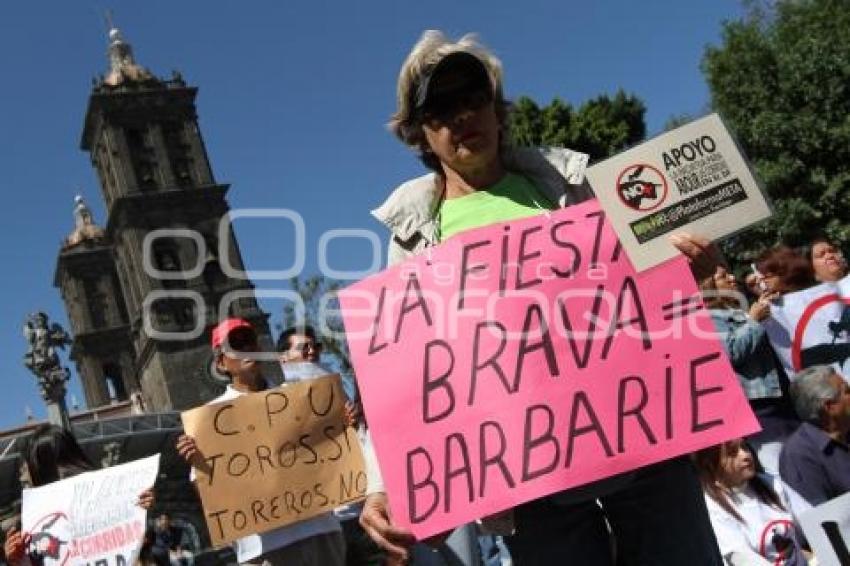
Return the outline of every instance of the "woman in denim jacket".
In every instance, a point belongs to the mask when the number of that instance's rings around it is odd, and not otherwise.
[[[745,296],[739,291],[735,276],[720,266],[713,275],[702,280],[700,284],[705,304],[708,308],[717,331],[750,404],[762,427],[762,431],[748,438],[765,470],[774,475],[778,474],[778,455],[785,438],[793,432],[799,423],[788,397],[787,388],[788,379],[769,342],[762,322],[770,317],[770,302],[779,296],[778,292],[763,292],[747,311],[740,308],[746,304]]]

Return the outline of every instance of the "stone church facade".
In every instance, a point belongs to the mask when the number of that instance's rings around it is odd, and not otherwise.
[[[250,280],[227,276],[227,266],[244,274],[244,266],[232,228],[220,224],[230,209],[225,198],[229,186],[216,181],[199,127],[195,103],[197,88],[187,85],[178,73],[167,79],[158,78],[135,62],[130,46],[115,28],[110,33],[108,74],[95,80],[86,111],[81,144],[96,171],[107,214],[102,228],[95,223],[86,204],[78,196],[74,211],[75,229],[64,241],[58,255],[54,283],[59,288],[66,307],[74,340],[71,356],[81,379],[88,407],[96,407],[132,398],[149,411],[181,410],[211,399],[222,387],[211,370],[210,330],[219,319],[234,315],[250,320],[258,330],[263,349],[273,348],[266,315],[258,307]],[[281,378],[271,366],[267,377],[274,383]],[[235,294],[239,297],[220,308],[223,299]]]

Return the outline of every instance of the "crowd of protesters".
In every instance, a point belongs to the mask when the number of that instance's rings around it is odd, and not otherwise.
[[[688,456],[675,458],[519,505],[509,513],[464,526],[423,543],[394,522],[371,442],[358,405],[356,387],[348,383],[347,421],[360,429],[365,448],[369,480],[365,503],[236,541],[236,559],[243,564],[324,566],[366,564],[476,565],[509,561],[518,565],[702,565],[815,564],[815,560],[799,527],[798,514],[850,491],[850,386],[831,366],[814,366],[789,376],[769,342],[764,324],[783,295],[847,277],[847,265],[840,250],[826,238],[814,239],[804,251],[786,246],[771,246],[749,266],[726,266],[715,246],[699,236],[681,234],[672,241],[688,259],[722,343],[762,430],[748,438],[732,440]],[[430,173],[401,184],[373,214],[391,231],[389,263],[401,262],[470,228],[522,218],[581,202],[591,196],[581,172],[586,157],[568,149],[515,148],[506,132],[510,106],[504,97],[501,63],[470,35],[453,42],[437,31],[426,32],[403,62],[397,85],[397,105],[389,129],[417,154]],[[257,333],[248,321],[230,318],[218,324],[211,333],[216,369],[231,380],[225,392],[212,403],[269,388],[252,353],[258,350]],[[94,468],[71,436],[55,428],[39,428],[22,454],[22,469],[36,487]],[[310,327],[287,329],[277,342],[286,381],[296,381],[320,375],[321,339]],[[192,563],[179,532],[163,514],[147,538],[139,563]],[[9,564],[30,564],[28,536],[13,528],[6,536],[5,553]],[[182,435],[176,449],[192,466],[201,466],[201,456],[192,437]],[[139,504],[151,506],[153,494],[142,493]]]
[[[802,534],[798,517],[807,510],[850,491],[850,453],[848,447],[850,428],[850,385],[832,366],[815,365],[789,376],[769,341],[765,324],[771,317],[771,307],[782,303],[782,296],[825,282],[838,282],[849,274],[842,252],[826,238],[817,238],[802,250],[783,245],[767,248],[749,268],[745,288],[739,289],[735,276],[724,266],[718,266],[714,274],[700,282],[704,300],[741,385],[762,428],[761,432],[698,452],[693,458],[705,493],[710,519],[724,560],[729,564],[759,565],[764,564],[803,565],[817,563]]]

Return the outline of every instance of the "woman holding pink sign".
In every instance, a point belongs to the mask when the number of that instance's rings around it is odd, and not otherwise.
[[[704,303],[709,310],[713,322],[742,388],[762,428],[761,432],[748,436],[748,441],[756,452],[759,460],[770,474],[779,475],[779,454],[785,439],[792,434],[800,422],[794,411],[788,392],[789,380],[768,339],[767,332],[762,323],[770,317],[771,305],[780,295],[774,291],[764,291],[749,307],[746,311],[741,308],[745,297],[739,292],[736,277],[723,267],[718,267],[715,273],[700,282]]]
[[[503,96],[501,63],[469,34],[454,43],[437,31],[427,31],[413,48],[401,68],[397,86],[397,109],[389,125],[395,135],[417,153],[431,173],[400,185],[373,214],[391,230],[389,263],[399,262],[468,229],[531,216],[588,199],[591,194],[583,179],[588,156],[561,147],[542,150],[512,147],[507,136],[508,104]],[[712,566],[722,564],[697,478],[687,457],[674,459],[520,505],[514,509],[514,535],[505,538],[515,564],[560,564],[606,566],[616,564],[612,548],[616,547],[617,563],[680,566],[684,564]],[[374,454],[368,455],[369,485],[361,522],[369,535],[399,562],[410,559],[413,534],[393,524]],[[680,234],[672,242],[691,259],[697,276],[713,273],[719,257],[715,248],[704,239]]]

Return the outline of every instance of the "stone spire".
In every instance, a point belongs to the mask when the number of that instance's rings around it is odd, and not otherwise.
[[[97,240],[104,237],[104,230],[95,224],[90,210],[81,195],[75,196],[74,218],[75,222],[75,230],[63,241],[63,249],[68,249],[81,243],[88,240]]]
[[[110,43],[108,51],[110,70],[103,83],[112,87],[117,87],[131,83],[138,83],[156,80],[152,73],[135,62],[130,44],[125,42],[120,30],[113,27],[109,32],[109,39]]]

